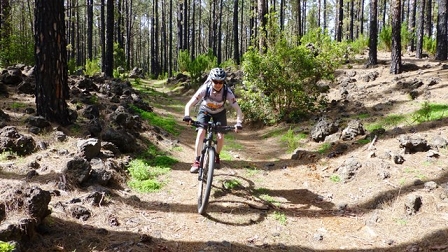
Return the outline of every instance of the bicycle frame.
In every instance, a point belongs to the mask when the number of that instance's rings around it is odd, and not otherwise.
[[[198,187],[198,213],[204,215],[208,205],[212,184],[215,165],[216,150],[217,140],[214,139],[214,135],[220,132],[233,131],[235,127],[229,126],[220,126],[220,124],[210,122],[204,125],[196,121],[192,121],[192,124],[197,127],[203,127],[206,132],[206,136],[204,137],[199,164],[198,177],[199,184]]]

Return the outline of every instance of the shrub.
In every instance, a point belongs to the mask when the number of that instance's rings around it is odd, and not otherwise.
[[[388,26],[384,26],[382,30],[380,31],[379,35],[380,45],[388,51],[391,51],[392,45],[392,28],[389,24]]]
[[[99,64],[99,60],[97,59],[93,59],[91,60],[87,60],[85,66],[84,74],[88,76],[93,76],[96,74],[101,72],[101,68]]]
[[[435,55],[436,51],[436,40],[433,38],[426,36],[424,36],[423,41],[423,49],[429,53],[433,55]]]
[[[320,40],[314,45],[317,50],[312,50],[303,43],[310,40],[306,37],[302,41],[302,45],[297,46],[297,42],[286,39],[286,36],[281,36],[269,44],[265,53],[260,53],[256,48],[250,48],[244,55],[242,66],[244,74],[244,84],[246,88],[239,103],[245,115],[245,119],[249,121],[261,121],[266,123],[279,121],[296,122],[316,111],[325,100],[317,83],[323,79],[332,79],[334,71],[340,64],[342,57],[348,49],[330,41],[329,35],[319,34]]]

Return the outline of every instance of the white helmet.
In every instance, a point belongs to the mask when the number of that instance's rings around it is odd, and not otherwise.
[[[214,68],[210,71],[209,78],[212,80],[220,81],[224,81],[226,77],[226,72],[221,68]]]

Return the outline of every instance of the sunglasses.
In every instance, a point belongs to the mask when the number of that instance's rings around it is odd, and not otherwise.
[[[217,81],[213,80],[213,83],[219,85],[221,85],[225,82],[221,81]]]

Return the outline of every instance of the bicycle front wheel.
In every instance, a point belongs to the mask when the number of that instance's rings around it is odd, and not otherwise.
[[[215,152],[214,148],[208,148],[204,154],[203,159],[203,168],[199,178],[198,205],[198,214],[204,214],[207,208],[211,191],[215,162]]]

